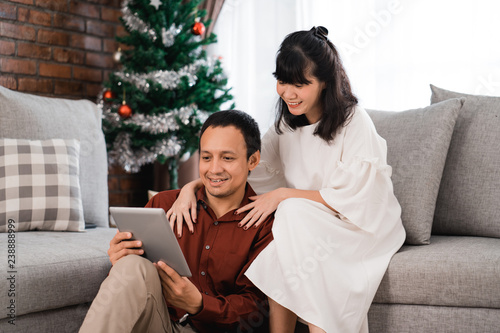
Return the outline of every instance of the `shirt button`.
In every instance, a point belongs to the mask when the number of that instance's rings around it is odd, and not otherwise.
[[[207,275],[206,274],[205,271],[201,271],[200,275],[201,274],[203,276]]]
[[[211,248],[210,247],[209,245],[205,245],[207,246],[205,247],[207,250]]]
[[[214,224],[215,225],[217,226],[219,223],[218,221],[215,221]]]

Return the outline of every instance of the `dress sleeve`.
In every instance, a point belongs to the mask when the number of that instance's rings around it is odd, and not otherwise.
[[[266,133],[262,139],[261,158],[259,165],[253,170],[248,178],[248,181],[254,190],[259,195],[281,187],[286,187],[286,184],[280,157],[279,152],[279,136],[272,126]]]
[[[374,233],[387,218],[400,219],[401,208],[393,192],[393,186],[391,178],[392,168],[386,163],[387,150],[386,141],[378,135],[371,119],[365,110],[358,107],[342,134],[343,141],[341,158],[332,167],[332,172],[324,181],[323,188],[319,191],[324,200],[339,213],[338,217],[345,222],[350,223],[367,232]]]

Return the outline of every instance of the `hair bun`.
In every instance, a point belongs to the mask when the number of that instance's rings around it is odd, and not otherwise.
[[[314,27],[311,29],[313,32],[313,33],[315,36],[325,40],[327,40],[328,33],[328,29],[322,26],[317,26],[319,27]]]

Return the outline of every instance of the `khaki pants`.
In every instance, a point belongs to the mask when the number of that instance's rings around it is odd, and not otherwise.
[[[81,333],[93,333],[104,332],[108,333],[139,332],[163,332],[172,333],[197,332],[189,325],[183,326],[170,320],[166,303],[163,297],[160,279],[157,270],[151,262],[141,257],[134,255],[129,255],[119,260],[112,268],[109,275],[101,285],[100,289],[90,308],[80,329]]]

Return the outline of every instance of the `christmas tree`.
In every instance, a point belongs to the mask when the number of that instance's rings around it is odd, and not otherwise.
[[[122,65],[120,70],[110,74],[99,97],[98,105],[103,111],[103,126],[108,152],[108,161],[110,165],[119,165],[128,172],[138,172],[143,165],[157,161],[162,164],[167,163],[170,174],[170,188],[177,188],[177,168],[180,161],[185,160],[198,149],[198,134],[205,119],[212,113],[220,110],[222,104],[232,99],[219,59],[207,56],[203,46],[217,42],[214,34],[201,38],[210,22],[201,20],[206,14],[204,10],[198,10],[198,6],[203,0],[184,1],[180,0],[124,0],[122,4],[122,23],[129,34],[116,40],[127,48],[115,54]]]

